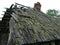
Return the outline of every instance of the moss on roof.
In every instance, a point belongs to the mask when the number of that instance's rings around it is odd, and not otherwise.
[[[59,20],[56,18],[49,16],[45,14],[41,11],[38,11],[35,9],[28,7],[18,4],[15,4],[15,7],[13,7],[13,11],[15,11],[10,15],[12,15],[12,19],[11,17],[9,24],[10,24],[10,29],[9,41],[12,41],[10,39],[14,39],[12,40],[14,44],[15,42],[15,45],[18,44],[16,45],[20,44],[18,45],[22,44],[33,43],[38,42],[42,42],[54,40],[60,39],[60,20]]]

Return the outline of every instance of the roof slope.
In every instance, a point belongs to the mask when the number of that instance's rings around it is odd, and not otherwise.
[[[40,11],[40,12],[35,9],[21,5],[16,3],[15,7],[13,9],[14,12],[10,15],[12,15],[12,17],[10,21],[10,36],[13,40],[14,43],[19,44],[33,43],[38,42],[50,41],[53,40],[60,39],[60,20],[57,19],[53,17],[51,17],[47,15]],[[10,38],[9,37],[9,39],[10,39]]]

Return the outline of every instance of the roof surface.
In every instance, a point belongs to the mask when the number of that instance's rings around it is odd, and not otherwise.
[[[60,39],[60,20],[58,20],[58,19],[47,15],[40,11],[38,11],[35,9],[28,7],[27,7],[23,5],[17,4],[16,2],[15,7],[13,7],[13,11],[15,11],[10,15],[12,15],[12,19],[11,17],[9,24],[10,22],[10,35],[9,39],[14,39],[13,40],[13,42],[16,44],[25,44],[29,43],[42,42],[49,41],[53,40]],[[9,41],[10,41],[11,40],[9,40]]]

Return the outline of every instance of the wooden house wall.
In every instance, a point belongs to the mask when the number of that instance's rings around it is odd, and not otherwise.
[[[56,41],[44,42],[36,43],[26,44],[22,44],[25,45],[60,45],[60,40],[56,40]]]

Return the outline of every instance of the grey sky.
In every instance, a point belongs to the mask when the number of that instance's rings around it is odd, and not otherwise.
[[[10,7],[10,5],[15,3],[16,2],[30,7],[33,7],[34,3],[39,2],[41,3],[42,7],[41,11],[42,10],[45,14],[46,10],[51,9],[53,9],[60,10],[60,0],[0,0],[0,18],[1,16],[2,18],[1,14],[5,14],[1,11],[5,11],[4,7],[5,8],[6,7]]]

